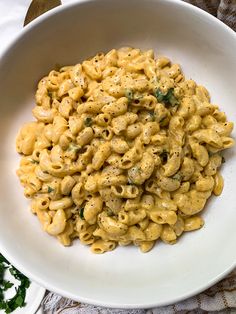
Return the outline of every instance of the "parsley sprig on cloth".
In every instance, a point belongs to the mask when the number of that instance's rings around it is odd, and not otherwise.
[[[9,313],[13,312],[16,308],[25,306],[25,303],[26,291],[30,284],[29,280],[26,276],[21,273],[5,259],[3,255],[0,254],[0,309],[5,310],[5,313]],[[15,294],[12,298],[8,299],[5,299],[4,293],[9,289],[15,285],[11,282],[4,279],[4,276],[7,269],[8,269],[10,273],[14,278],[20,282],[18,286],[15,287]]]

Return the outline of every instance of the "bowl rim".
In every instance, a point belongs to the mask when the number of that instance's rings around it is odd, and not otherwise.
[[[158,302],[158,301],[146,304],[129,304],[109,303],[109,301],[106,303],[84,297],[80,297],[71,293],[69,293],[62,288],[58,288],[42,280],[36,275],[27,270],[22,262],[14,259],[11,253],[10,254],[0,237],[0,252],[20,271],[35,282],[46,289],[70,299],[89,304],[97,306],[124,309],[145,309],[170,305],[182,301],[200,293],[217,283],[231,272],[236,266],[236,261],[230,266],[211,280],[195,289],[190,290],[189,292],[172,299],[171,302],[166,301]],[[11,50],[22,38],[40,25],[40,24],[63,11],[76,7],[84,3],[98,2],[98,0],[75,0],[74,2],[61,5],[52,9],[49,11],[38,17],[23,28],[19,33],[3,50],[0,56],[0,61],[3,61]],[[231,28],[209,13],[193,5],[180,0],[151,0],[155,2],[166,3],[182,7],[185,7],[190,11],[197,15],[201,16],[222,28],[226,32],[228,32],[236,41],[236,33]],[[127,1],[125,0],[112,0],[115,1]]]
[[[21,29],[18,35],[5,47],[0,55],[0,61],[4,59],[13,46],[26,34],[52,16],[58,14],[63,11],[79,5],[85,3],[93,2],[97,2],[101,0],[74,0],[73,2],[65,4],[60,5],[44,13],[33,20],[28,24]],[[204,18],[209,19],[214,23],[218,24],[221,27],[226,31],[230,33],[236,40],[236,32],[223,22],[214,16],[200,8],[193,5],[182,0],[152,0],[155,2],[170,3],[168,4],[177,5],[188,8],[197,14],[202,15]],[[125,1],[127,0],[110,0],[113,1]]]
[[[92,305],[110,308],[131,309],[146,309],[158,307],[168,306],[188,299],[202,292],[211,287],[223,279],[236,268],[236,261],[229,267],[206,283],[202,285],[196,289],[192,288],[192,290],[177,297],[173,298],[171,302],[164,301],[160,302],[154,302],[146,304],[139,304],[127,303],[123,304],[117,303],[106,303],[96,300],[89,298],[84,297],[80,297],[71,293],[69,293],[62,288],[58,288],[54,286],[49,283],[42,280],[36,275],[27,270],[23,264],[19,261],[15,262],[15,261],[11,254],[8,253],[7,248],[4,247],[0,240],[0,251],[9,262],[16,267],[16,268],[30,279],[43,288],[49,291],[57,294],[63,297],[76,301]]]

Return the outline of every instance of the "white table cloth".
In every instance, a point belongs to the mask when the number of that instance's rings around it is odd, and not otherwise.
[[[236,313],[236,271],[233,271],[228,277],[209,289],[196,296],[177,304],[155,309],[145,310],[121,310],[100,308],[89,305],[83,304],[66,299],[53,293],[49,293],[44,300],[40,314],[44,310],[46,314],[52,314],[56,313],[65,314],[164,314],[189,313],[204,313],[204,311],[215,313],[219,311],[222,313]],[[22,29],[26,12],[32,0],[0,0],[0,57],[10,43]],[[191,2],[209,11],[223,20],[233,27],[236,25],[236,0],[186,0],[186,2]],[[217,9],[214,5],[223,4],[220,10],[214,14],[210,9]],[[230,4],[231,16],[222,13],[226,12],[230,12],[226,7]],[[74,2],[76,0],[62,0],[63,4]],[[212,5],[215,7],[210,7]]]

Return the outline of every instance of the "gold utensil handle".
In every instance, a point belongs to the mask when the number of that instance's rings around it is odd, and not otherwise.
[[[61,5],[61,1],[59,0],[33,0],[30,5],[24,20],[24,26],[26,25],[39,16],[57,6]]]

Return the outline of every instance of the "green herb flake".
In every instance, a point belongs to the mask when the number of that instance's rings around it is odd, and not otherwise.
[[[2,280],[4,281],[2,281],[3,291],[5,291],[12,287],[14,284],[9,281]]]
[[[174,94],[174,89],[172,88],[170,89],[169,90],[166,96],[168,100],[168,101],[172,107],[179,105],[179,103],[177,99]]]
[[[66,150],[70,151],[74,151],[76,153],[80,151],[81,147],[73,143],[70,143],[68,149]]]
[[[180,172],[176,173],[172,178],[175,180],[180,181],[182,180],[182,174]]]
[[[156,115],[154,111],[150,111],[149,114],[153,122],[154,120],[155,122]]]
[[[50,193],[54,191],[54,189],[52,187],[48,186],[48,193]]]
[[[35,164],[39,164],[39,161],[33,159],[29,160],[31,161],[31,163]]]
[[[84,216],[84,208],[80,208],[79,210],[79,214],[80,218],[84,220],[85,219]]]
[[[170,88],[166,94],[163,94],[160,89],[156,89],[154,92],[154,96],[156,97],[159,102],[163,102],[167,107],[169,106],[173,107],[178,105],[179,103],[177,99],[174,94],[174,88]]]
[[[113,211],[109,208],[107,210],[107,216],[110,217],[114,216],[114,215]]]
[[[24,298],[20,295],[15,299],[15,303],[19,306],[17,307],[22,307],[24,303]]]
[[[222,164],[226,162],[225,158],[224,157],[223,155],[222,158],[222,162],[221,160]]]
[[[132,90],[131,89],[127,89],[125,92],[125,97],[128,98],[129,103],[130,102],[134,99],[134,95]]]
[[[160,102],[164,101],[165,95],[166,94],[164,94],[159,90],[161,89],[156,89],[154,92],[154,96],[156,97],[159,102]]]
[[[93,122],[92,118],[88,117],[84,120],[84,124],[86,127],[90,127],[93,123]]]

